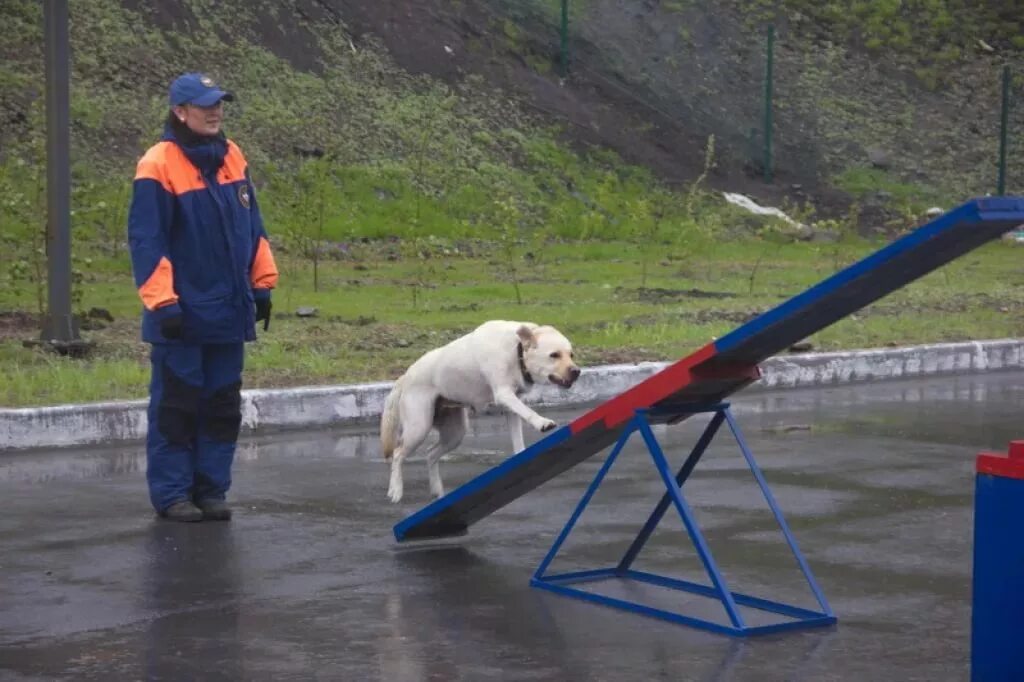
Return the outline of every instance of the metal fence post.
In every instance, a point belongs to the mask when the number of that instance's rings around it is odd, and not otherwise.
[[[774,25],[769,25],[767,35],[765,79],[764,90],[764,150],[763,169],[765,182],[771,182],[773,178],[773,114],[772,110],[773,88],[773,60],[775,29]]]
[[[47,221],[46,246],[48,265],[48,309],[41,335],[42,341],[64,344],[78,339],[78,328],[71,312],[72,263],[71,258],[70,211],[69,55],[68,0],[46,0],[44,8],[47,144]]]
[[[1005,189],[1008,134],[1008,122],[1011,75],[1009,65],[1005,65],[1002,74],[1002,96],[999,150],[997,196],[1005,195]]]
[[[560,44],[560,56],[561,74],[564,79],[568,74],[568,4],[569,0],[561,0]]]

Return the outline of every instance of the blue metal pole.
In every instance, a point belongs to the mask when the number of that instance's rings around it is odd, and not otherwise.
[[[993,680],[1024,680],[1024,649],[1021,645],[1021,626],[1024,613],[1024,544],[1021,540],[1021,525],[1024,518],[1024,440],[1011,442],[1008,456],[992,453],[981,453],[976,462],[971,634],[971,679],[978,682]]]
[[[618,573],[626,572],[633,563],[647,541],[660,522],[672,502],[670,494],[666,491],[638,535],[621,560],[616,569]],[[675,478],[676,484],[681,487],[689,477],[718,430],[724,419],[722,411],[717,411]]]
[[[737,424],[730,411],[727,407],[724,411],[730,428],[737,442],[783,533],[790,548],[802,571],[823,612],[830,616],[834,615],[797,545],[796,541],[788,526],[774,497],[759,467],[753,457]]]
[[[701,560],[715,588],[717,595],[724,605],[734,627],[741,630],[746,627],[732,594],[712,557],[710,550],[679,488],[676,484],[664,454],[651,428],[642,412],[638,411],[637,416],[638,428],[644,440],[667,489],[684,524],[697,550]]]
[[[535,572],[533,579],[538,580],[543,579],[545,572],[565,541],[584,510],[588,504],[630,436],[635,431],[635,427],[631,421],[623,431],[609,456],[606,460],[576,507],[569,520]]]

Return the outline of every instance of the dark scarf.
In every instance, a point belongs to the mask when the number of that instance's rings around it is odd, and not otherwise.
[[[214,175],[222,167],[227,150],[227,144],[226,137],[222,131],[214,136],[199,135],[178,119],[174,114],[170,113],[166,122],[162,139],[175,142],[182,150],[191,163],[197,167],[206,176]]]

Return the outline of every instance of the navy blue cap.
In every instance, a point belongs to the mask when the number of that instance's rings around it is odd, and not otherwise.
[[[203,107],[213,106],[221,100],[234,101],[234,95],[219,88],[210,77],[199,73],[187,73],[177,78],[171,85],[169,89],[169,102],[171,106],[190,104]]]

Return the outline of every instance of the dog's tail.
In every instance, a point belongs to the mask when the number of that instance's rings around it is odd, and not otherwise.
[[[380,439],[382,452],[384,459],[390,459],[398,443],[400,433],[399,404],[402,392],[404,375],[395,382],[391,391],[385,399],[380,424]]]

